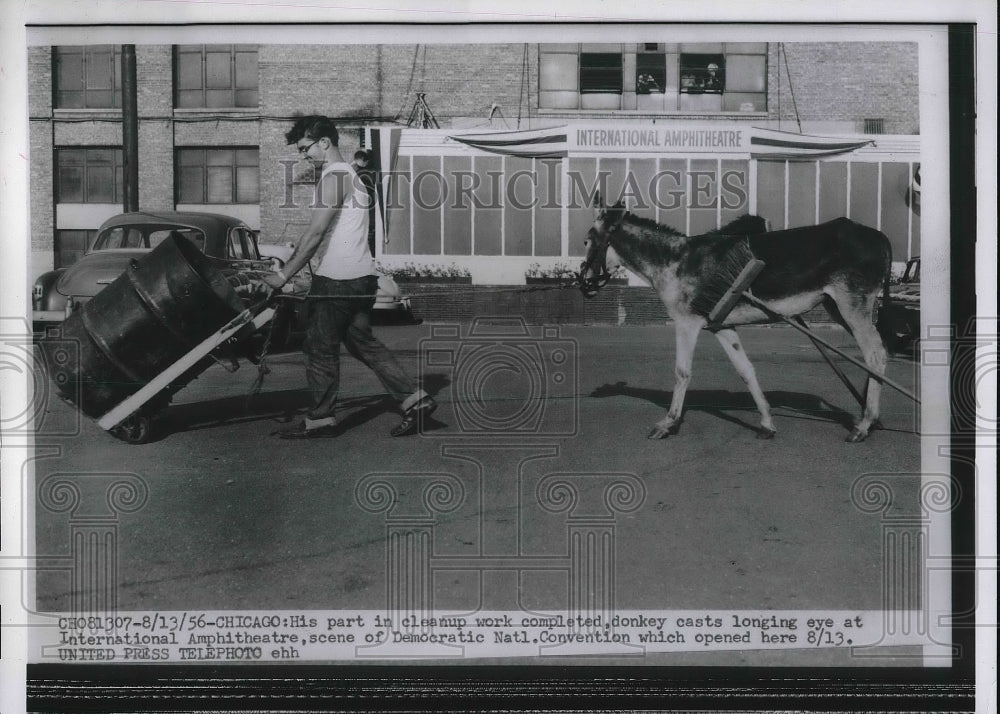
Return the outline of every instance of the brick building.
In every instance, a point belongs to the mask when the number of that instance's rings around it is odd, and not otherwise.
[[[404,130],[397,158],[410,174],[425,164],[443,171],[495,165],[501,173],[528,170],[537,192],[544,164],[533,159],[491,156],[450,141],[451,133],[570,127],[650,126],[751,127],[875,139],[877,144],[850,155],[811,161],[757,161],[742,149],[708,155],[647,148],[589,156],[582,146],[559,169],[583,161],[591,171],[653,170],[676,164],[688,186],[701,161],[718,167],[716,181],[729,166],[745,173],[747,200],[728,211],[757,210],[778,227],[851,212],[890,234],[898,258],[914,253],[920,225],[901,203],[919,162],[917,45],[908,43],[806,43],[366,45],[136,45],[139,133],[139,202],[142,209],[192,209],[234,214],[261,232],[262,243],[295,240],[307,221],[308,185],[292,186],[301,168],[282,137],[294,113],[322,113],[339,119],[346,156],[372,137],[365,128],[405,126],[420,92],[442,130]],[[86,248],[100,222],[122,210],[120,46],[29,46],[32,275],[72,263]],[[497,215],[495,245],[450,237],[447,225],[474,232],[487,214],[456,221],[446,206],[430,225],[409,207],[408,238],[380,224],[379,259],[461,264],[478,280],[504,272],[513,283],[528,263],[572,258],[580,253],[573,234],[580,222],[564,207],[556,217],[536,213],[522,225]],[[677,214],[656,210],[648,214],[699,229],[724,216],[717,187],[705,222],[689,207]],[[428,240],[411,232],[423,224],[442,233]],[[530,224],[531,241],[503,235]],[[561,172],[548,190],[567,180]]]

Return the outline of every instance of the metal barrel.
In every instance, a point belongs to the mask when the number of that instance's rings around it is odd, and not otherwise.
[[[39,343],[51,378],[62,395],[74,403],[87,415],[94,417],[102,415],[131,395],[241,312],[244,306],[226,278],[193,243],[182,237],[172,236],[163,241],[147,255],[132,261],[125,272],[65,320],[59,332],[45,337]]]

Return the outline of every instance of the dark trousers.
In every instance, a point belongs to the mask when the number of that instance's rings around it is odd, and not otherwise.
[[[333,416],[339,390],[340,372],[340,344],[344,344],[349,353],[373,370],[388,393],[399,402],[409,401],[417,389],[415,381],[407,374],[385,345],[373,335],[370,322],[377,289],[377,276],[370,276],[349,280],[334,280],[314,275],[308,299],[308,324],[304,346],[308,386],[311,393],[311,405],[307,416],[313,420]]]

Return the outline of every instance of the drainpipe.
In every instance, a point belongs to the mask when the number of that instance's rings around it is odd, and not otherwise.
[[[135,45],[122,45],[121,61],[123,159],[123,206],[125,212],[139,211],[138,158],[137,82],[135,51]]]

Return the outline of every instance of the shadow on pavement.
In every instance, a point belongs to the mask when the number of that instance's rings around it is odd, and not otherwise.
[[[755,418],[751,424],[730,414],[724,410],[752,411],[756,415],[757,409],[749,392],[732,392],[724,390],[688,390],[684,405],[685,412],[697,411],[706,413],[753,431],[759,430]],[[773,410],[787,409],[808,417],[836,423],[849,430],[853,427],[855,415],[816,396],[796,392],[778,391],[764,392]],[[589,396],[595,398],[622,396],[645,400],[664,409],[669,408],[672,395],[671,391],[632,387],[622,380],[613,384],[606,384],[596,388]]]
[[[169,406],[158,418],[154,436],[150,441],[158,441],[174,433],[197,431],[242,423],[270,420],[279,426],[292,422],[308,408],[309,396],[306,388],[265,392]],[[343,399],[338,402],[338,433],[358,427],[384,413],[399,413],[398,405],[388,396],[382,394]],[[436,395],[450,385],[447,375],[430,374],[424,376],[423,387],[432,395]],[[447,426],[431,417],[422,426],[422,431],[432,431]]]

